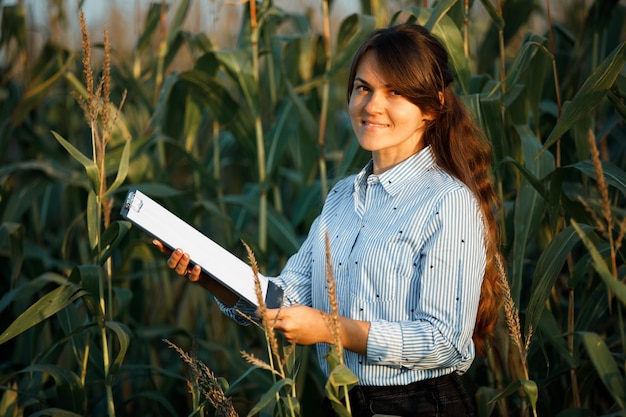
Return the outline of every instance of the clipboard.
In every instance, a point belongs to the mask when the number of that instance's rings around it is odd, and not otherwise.
[[[199,265],[203,272],[219,282],[241,298],[255,306],[259,305],[255,289],[254,275],[251,266],[246,263],[177,216],[148,196],[137,189],[131,189],[127,194],[120,213],[122,217],[161,242],[171,250],[182,247],[190,256],[190,263]],[[263,297],[268,308],[277,308],[281,306],[283,297],[283,291],[266,277],[259,273],[258,277],[260,282]]]

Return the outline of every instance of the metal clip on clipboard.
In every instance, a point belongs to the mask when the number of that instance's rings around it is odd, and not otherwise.
[[[258,302],[255,290],[254,277],[251,266],[247,264],[140,191],[132,188],[128,193],[121,211],[121,216],[161,242],[170,249],[183,248],[190,256],[190,262],[199,265],[204,272],[253,305],[258,306]],[[282,302],[283,290],[259,273],[259,278],[263,297],[268,308],[279,308]]]

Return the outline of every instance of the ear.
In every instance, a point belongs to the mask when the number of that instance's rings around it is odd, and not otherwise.
[[[428,114],[423,114],[423,121],[432,121],[435,119],[435,115],[430,113]],[[441,92],[438,92],[438,97],[441,104],[442,109],[444,107],[445,101],[443,92],[439,91]]]

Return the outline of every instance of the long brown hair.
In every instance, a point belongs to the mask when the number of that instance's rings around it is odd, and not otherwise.
[[[435,116],[425,129],[423,138],[425,143],[431,146],[438,165],[464,183],[477,198],[486,228],[485,242],[486,254],[486,266],[473,338],[478,354],[486,353],[487,342],[492,338],[502,300],[502,289],[498,264],[501,258],[499,228],[495,213],[501,207],[490,176],[491,160],[491,145],[451,87],[453,76],[448,66],[448,54],[442,44],[424,27],[414,24],[405,23],[375,31],[358,50],[352,63],[347,88],[348,101],[352,91],[357,68],[364,54],[371,51],[376,55],[385,79],[395,90],[420,108],[423,113]]]

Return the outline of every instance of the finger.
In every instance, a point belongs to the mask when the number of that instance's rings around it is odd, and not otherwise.
[[[170,256],[172,252],[169,248],[165,247],[162,242],[157,239],[154,239],[153,242],[154,245],[158,248],[160,252],[168,256]]]
[[[266,320],[277,322],[280,318],[280,309],[267,309],[265,315]]]
[[[189,269],[190,255],[187,253],[183,253],[180,257],[177,264],[175,268],[176,273],[180,275],[184,275],[186,276]]]
[[[184,253],[181,249],[175,249],[171,254],[167,261],[167,265],[170,269],[177,270],[177,269],[182,258]]]
[[[188,269],[185,275],[190,280],[196,282],[200,280],[201,278],[201,269],[198,265],[194,265],[193,267]]]

